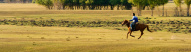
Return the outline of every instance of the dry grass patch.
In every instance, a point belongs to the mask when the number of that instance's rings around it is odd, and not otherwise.
[[[128,38],[130,39],[126,39],[126,35],[127,31],[115,30],[108,29],[102,28],[81,28],[73,27],[75,28],[57,27],[40,27],[20,26],[13,26],[5,25],[7,26],[2,25],[0,26],[3,31],[0,32],[10,32],[10,34],[6,34],[2,33],[0,35],[0,50],[4,52],[13,51],[28,52],[34,52],[38,51],[43,52],[56,52],[54,51],[61,52],[61,51],[68,52],[88,52],[97,51],[101,52],[106,51],[106,52],[111,51],[121,52],[134,51],[139,51],[143,52],[154,51],[170,52],[183,51],[190,51],[191,46],[190,43],[190,35],[186,34],[176,33],[160,32],[156,32],[150,33],[146,31],[141,40],[136,39],[139,37],[140,33],[141,32],[133,32],[133,35],[137,36],[135,38],[131,37]],[[28,32],[34,32],[37,34],[21,34],[23,33],[28,30]],[[11,33],[20,31],[20,33],[16,33],[12,34]],[[57,32],[59,33],[54,33]],[[172,38],[173,35],[173,40]]]

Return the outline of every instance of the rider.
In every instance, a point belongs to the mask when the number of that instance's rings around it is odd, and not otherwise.
[[[131,30],[132,31],[134,31],[135,30],[135,26],[138,21],[138,17],[135,16],[135,13],[133,13],[133,19],[129,21],[134,21],[130,24]]]

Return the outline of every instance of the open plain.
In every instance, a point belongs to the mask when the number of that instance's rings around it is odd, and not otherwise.
[[[190,24],[189,22],[191,19],[190,17],[172,17],[174,13],[171,9],[171,8],[175,7],[175,4],[171,3],[165,5],[167,11],[169,17],[160,17],[161,15],[162,10],[160,5],[159,8],[158,8],[160,12],[157,10],[154,11],[154,17],[150,17],[150,10],[144,10],[142,13],[143,16],[139,16],[140,20],[148,22],[144,22],[152,27],[151,29],[155,32],[151,33],[146,30],[145,29],[144,34],[141,39],[137,39],[140,35],[141,33],[139,31],[131,33],[136,36],[134,37],[130,37],[126,40],[126,35],[128,31],[126,26],[121,26],[121,22],[125,19],[131,19],[132,12],[136,12],[136,10],[113,10],[115,11],[109,10],[48,10],[45,8],[39,5],[35,4],[13,4],[1,3],[0,6],[0,25],[0,51],[3,52],[191,52],[191,29],[190,31],[191,26],[189,25],[185,25],[179,26],[182,28],[177,28],[175,29],[177,30],[168,32],[169,30],[173,30],[174,28],[171,29],[172,23],[176,27],[176,23],[183,22],[182,25],[186,20],[185,24]],[[65,26],[60,25],[59,26],[57,22],[53,23],[50,23],[50,25],[44,25],[45,21],[58,21],[57,20],[70,21],[74,22],[78,21],[82,22],[82,26],[76,25],[72,25],[68,24]],[[84,22],[89,22],[91,23],[93,21],[98,21],[105,22],[100,26],[96,27],[92,27],[92,25],[93,24],[84,24]],[[149,22],[146,20],[153,21],[164,21],[157,26],[156,23]],[[32,20],[39,21],[34,23],[28,22],[26,23],[30,23],[25,25],[23,21],[30,21]],[[167,22],[171,21],[176,22],[175,24],[170,22],[169,26],[164,23],[163,22]],[[185,5],[183,5],[183,9],[187,9]],[[108,24],[108,20],[109,22],[114,21],[114,22]],[[18,23],[13,22],[15,19]],[[115,24],[116,25],[108,26],[111,24]],[[145,19],[146,17],[150,18],[152,19]],[[95,23],[94,25],[100,25],[96,23]],[[43,26],[41,23],[39,22],[43,22]],[[156,27],[160,29],[160,30],[156,29]],[[113,23],[115,22],[120,22],[118,23]],[[159,28],[163,28],[162,30]],[[167,26],[162,26],[165,25]]]

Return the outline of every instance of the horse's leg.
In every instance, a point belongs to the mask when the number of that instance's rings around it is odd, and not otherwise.
[[[134,37],[131,35],[132,32],[130,27],[129,29],[128,27],[128,31],[130,31],[127,33],[127,37],[128,39],[128,34],[130,33],[130,36]]]
[[[130,31],[130,36],[132,37],[136,37],[131,34],[133,31]]]
[[[127,40],[128,38],[128,34],[131,32],[128,32],[127,35]]]
[[[144,33],[143,32],[142,30],[141,33],[141,34],[139,38],[137,39],[140,39]]]
[[[134,37],[136,36],[131,35],[132,33],[132,31],[130,31],[130,36]]]
[[[130,36],[135,37],[135,36],[130,34]],[[131,31],[131,33],[132,33],[132,32]]]

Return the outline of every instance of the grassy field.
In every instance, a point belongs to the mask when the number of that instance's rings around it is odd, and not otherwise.
[[[126,36],[127,30],[119,30],[122,29],[127,29],[127,27],[123,26],[111,27],[105,26],[107,27],[60,27],[54,26],[50,27],[28,26],[19,26],[7,24],[8,25],[1,24],[0,27],[0,51],[3,52],[190,52],[191,50],[191,36],[189,32],[188,34],[182,33],[174,33],[163,31],[159,31],[151,33],[147,31],[144,32],[144,34],[140,40],[136,39],[140,36],[140,32],[132,32],[134,33],[132,34],[136,36],[135,38],[129,36],[129,39],[126,39]],[[77,21],[81,21],[85,22],[88,21],[92,22],[93,21],[122,21],[125,19],[129,19],[133,18],[131,16],[133,12],[136,12],[136,10],[118,10],[120,11],[114,10],[115,11],[107,10],[77,10],[73,11],[69,10],[47,10],[43,7],[35,4],[13,4],[1,3],[0,6],[0,21],[7,20],[49,20],[53,19],[56,20]],[[165,22],[171,20],[171,21],[176,20],[181,20],[190,21],[191,17],[161,17],[157,14],[162,12],[161,7],[162,6],[158,6],[160,11],[156,10],[155,9],[154,17],[150,17],[150,12],[149,10],[145,10],[142,12],[143,16],[139,16],[140,19],[143,20],[159,21],[164,20]],[[167,8],[169,16],[170,16],[174,13],[172,9],[172,8],[176,6],[172,3],[169,3],[164,6]],[[183,9],[185,9],[185,5],[183,5]],[[144,19],[148,17],[152,19]],[[159,28],[168,28],[166,27],[162,27],[162,26]],[[184,25],[180,27],[185,27]],[[167,26],[170,27],[172,26]]]
[[[140,33],[141,32],[135,32],[132,34],[136,36],[135,38],[131,37],[128,38],[130,39],[126,39],[126,35],[127,31],[115,30],[108,29],[102,28],[89,28],[83,27],[85,28],[80,28],[74,27],[76,28],[58,27],[41,27],[21,26],[17,26],[1,25],[0,43],[0,51],[5,52],[16,52],[14,51],[23,52],[69,52],[129,52],[127,51],[132,52],[178,52],[191,51],[191,44],[190,46],[191,40],[190,35],[186,34],[182,34],[176,33],[177,34],[165,32],[155,32],[151,33],[147,31],[145,31],[145,33],[141,39],[140,40],[136,39],[139,37]]]

